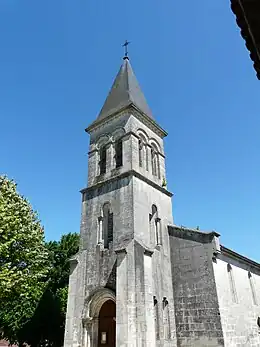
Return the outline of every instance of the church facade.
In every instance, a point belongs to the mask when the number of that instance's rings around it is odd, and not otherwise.
[[[88,186],[82,190],[81,237],[80,251],[71,260],[71,267],[64,347],[169,347],[190,346],[194,347],[219,346],[260,346],[260,265],[220,245],[219,234],[180,227],[174,224],[172,213],[172,194],[167,190],[165,165],[164,138],[167,134],[154,119],[132,69],[129,60],[126,55],[98,118],[86,130],[90,136],[90,144],[88,156]]]

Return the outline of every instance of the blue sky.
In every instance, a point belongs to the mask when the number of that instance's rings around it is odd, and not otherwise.
[[[84,130],[97,116],[121,63],[123,52],[121,45],[126,38],[131,41],[130,52],[131,63],[157,121],[169,134],[165,141],[167,160],[167,172],[168,188],[174,193],[173,208],[175,223],[204,230],[215,230],[221,233],[221,243],[260,262],[259,249],[260,167],[259,150],[260,146],[259,85],[248,54],[230,9],[229,0],[213,1],[134,0],[130,2],[97,0],[54,0],[36,1],[0,0],[0,115],[1,119],[0,134],[1,159],[0,171],[18,182],[20,192],[27,197],[38,212],[45,228],[47,240],[57,239],[64,233],[79,231],[81,200],[79,190],[86,186],[87,168],[88,136]]]

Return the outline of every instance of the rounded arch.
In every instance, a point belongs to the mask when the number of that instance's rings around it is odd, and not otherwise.
[[[148,143],[146,139],[143,135],[144,134],[140,134],[138,135],[139,139],[139,143],[141,140],[142,143],[147,144]]]
[[[149,137],[147,133],[142,129],[138,129],[137,132],[138,137],[146,144],[148,144],[149,140]]]
[[[117,128],[113,131],[112,136],[113,141],[117,141],[124,136],[126,132],[124,128],[120,127],[118,128]]]
[[[153,216],[158,214],[158,209],[156,205],[154,203],[152,206],[152,214]]]
[[[104,214],[105,209],[106,210],[112,210],[111,202],[109,201],[105,201],[102,206],[101,208]]]
[[[96,147],[97,149],[101,149],[104,145],[106,145],[109,140],[109,135],[107,134],[103,135],[105,134],[101,135],[97,140],[96,143]]]
[[[107,288],[98,288],[90,294],[88,298],[85,302],[84,318],[98,318],[99,316],[100,310],[103,305],[106,301],[110,300],[116,303],[116,298],[115,293],[111,290]]]
[[[152,138],[151,138],[149,142],[151,146],[157,153],[161,152],[161,148],[159,144],[156,139]]]
[[[159,208],[156,202],[153,202],[151,206],[151,210],[152,212],[155,211],[159,217],[161,214],[161,209],[159,205]]]
[[[111,212],[112,208],[111,203],[110,201],[105,201],[104,203],[100,204],[98,210],[99,208],[99,216],[102,217],[104,216],[104,211],[106,210],[110,210]]]

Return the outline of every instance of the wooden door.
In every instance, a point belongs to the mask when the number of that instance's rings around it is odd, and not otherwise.
[[[114,347],[116,346],[115,342],[116,338],[116,324],[115,320],[116,314],[116,308],[115,303],[111,300],[109,300],[105,302],[101,308],[99,315],[99,330],[98,339],[99,337],[98,347]]]

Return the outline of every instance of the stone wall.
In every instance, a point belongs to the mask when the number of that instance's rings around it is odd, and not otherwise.
[[[145,247],[153,250],[152,261],[152,288],[149,288],[150,295],[157,301],[157,306],[158,312],[156,334],[157,337],[156,346],[171,347],[176,346],[176,341],[175,320],[173,294],[171,276],[172,278],[171,270],[170,255],[169,238],[167,226],[172,222],[172,210],[171,197],[151,186],[147,190],[147,183],[134,176],[133,181],[133,201],[134,223],[134,239]],[[159,245],[155,244],[154,231],[149,224],[149,215],[152,211],[152,205],[156,205],[158,209],[158,216],[160,220],[160,239],[161,241]],[[165,320],[163,310],[164,300],[167,300],[170,315],[168,324]],[[152,313],[155,315],[155,311]]]
[[[173,226],[169,227],[171,259],[173,288],[176,320],[177,342],[177,347],[188,346],[197,347],[224,346],[224,340],[221,325],[219,308],[215,283],[212,261],[213,254],[218,248],[217,234],[213,233],[203,233]]]
[[[123,244],[128,243],[133,237],[133,215],[132,211],[133,201],[132,190],[133,192],[131,177],[123,177],[110,181],[101,183],[100,186],[91,187],[83,191],[83,204],[81,220],[81,237],[83,249],[87,249],[92,252],[93,252],[98,242],[98,220],[100,216],[103,205],[108,202],[110,203],[114,221],[114,241],[113,243],[115,248],[119,248]]]
[[[260,271],[259,266],[250,261],[241,260],[241,256],[232,257],[224,251],[217,257],[214,265],[214,270],[217,292],[219,303],[219,308],[221,315],[222,327],[226,346],[231,347],[253,347],[260,346],[260,329],[257,324],[257,320],[260,315]]]

